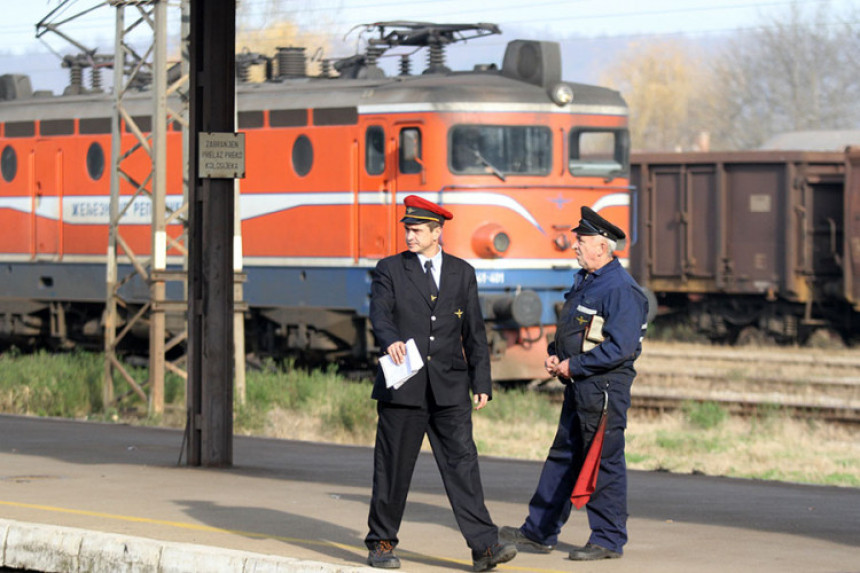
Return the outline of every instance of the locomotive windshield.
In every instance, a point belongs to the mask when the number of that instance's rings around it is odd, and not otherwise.
[[[575,129],[570,132],[569,148],[570,152],[569,161],[569,170],[573,176],[590,176],[613,177],[627,173],[629,166],[629,155],[628,132],[624,130]]]
[[[492,173],[503,179],[507,175],[547,175],[551,170],[552,147],[551,133],[549,128],[540,126],[457,125],[449,131],[449,167],[454,174],[483,174]]]

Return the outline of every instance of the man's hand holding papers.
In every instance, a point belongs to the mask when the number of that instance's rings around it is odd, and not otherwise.
[[[391,356],[387,355],[380,358],[380,364],[383,370],[387,388],[397,389],[418,372],[424,364],[413,338],[406,341],[406,349],[405,356],[400,364],[395,363]]]

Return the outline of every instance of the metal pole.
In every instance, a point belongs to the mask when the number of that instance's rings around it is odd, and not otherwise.
[[[245,276],[243,272],[243,253],[241,227],[240,198],[240,190],[241,182],[238,178],[235,182],[234,227],[234,262],[233,266],[234,274],[234,340],[235,388],[236,398],[240,404],[245,405],[246,399],[245,337],[244,322],[244,311],[246,306],[243,302],[243,285]]]
[[[118,372],[140,398],[147,401],[150,414],[161,415],[164,410],[164,383],[167,367],[182,377],[184,373],[177,365],[166,360],[166,353],[185,339],[185,333],[176,334],[170,342],[166,341],[167,311],[186,313],[185,301],[166,301],[166,281],[185,281],[185,273],[166,270],[168,248],[176,248],[182,255],[185,251],[182,241],[172,241],[167,234],[168,224],[176,225],[185,211],[185,204],[167,218],[167,118],[169,113],[180,123],[185,123],[184,104],[179,111],[170,109],[167,93],[179,90],[185,76],[168,89],[166,56],[168,0],[108,0],[117,11],[114,65],[114,88],[115,105],[112,135],[111,213],[106,284],[108,292],[105,332],[105,376],[103,396],[107,408],[113,401],[113,375]],[[118,348],[124,338],[145,322],[149,330],[149,396],[118,359]],[[133,237],[127,241],[120,226],[123,215],[131,209],[132,202],[151,201],[150,256],[146,261],[132,251]],[[153,104],[150,128],[142,127],[126,104],[129,87],[147,83],[151,76]],[[142,25],[149,25],[153,33],[152,45],[143,58],[127,47],[128,34]],[[149,286],[149,299],[137,310],[140,301],[124,301],[119,288],[132,280],[142,280]],[[130,262],[132,270],[127,276],[119,277],[119,257]],[[126,29],[125,8],[132,8],[138,15]],[[123,151],[123,121],[125,125],[125,137],[133,136],[135,141]],[[142,177],[137,170],[145,158],[151,170]],[[120,307],[126,311],[123,317],[119,316]],[[132,193],[121,194],[126,186]]]
[[[233,268],[234,272],[234,354],[235,374],[234,389],[238,403],[242,405],[246,404],[246,378],[245,345],[244,313],[246,306],[244,302],[243,286],[245,278],[243,271],[243,248],[241,226],[241,179],[236,178],[234,182],[234,236],[233,240],[234,256]],[[238,131],[238,112],[234,116],[234,130]],[[234,82],[234,92],[238,100],[236,81]]]
[[[103,386],[103,406],[106,410],[113,401],[113,364],[116,359],[116,329],[118,324],[117,303],[115,294],[117,279],[117,243],[119,204],[120,166],[121,158],[120,121],[121,123],[120,111],[123,94],[124,76],[124,48],[122,40],[124,33],[124,8],[117,6],[115,22],[115,44],[113,73],[114,77],[113,82],[114,107],[112,118],[111,160],[112,164],[110,185],[111,197],[109,212],[110,217],[106,272],[105,354],[105,368]]]
[[[167,0],[155,0],[154,8],[153,99],[154,106],[152,121],[152,169],[153,175],[151,191],[152,209],[152,254],[150,284],[150,297],[152,304],[150,319],[150,344],[149,377],[150,383],[149,414],[161,415],[164,411],[165,351],[165,310],[161,303],[165,302],[166,288],[163,272],[166,268],[166,172],[167,144],[166,140],[167,118],[166,86],[167,82],[166,61],[166,14]]]
[[[235,0],[192,0],[190,41],[191,71],[191,138],[189,143],[190,179],[189,322],[189,435],[187,460],[190,465],[232,466],[233,360],[233,274],[234,181],[230,179],[201,179],[199,175],[198,154],[199,134],[205,132],[233,132],[235,103]]]

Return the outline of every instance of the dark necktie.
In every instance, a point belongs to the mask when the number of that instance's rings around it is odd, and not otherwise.
[[[435,302],[438,297],[438,288],[434,279],[432,271],[433,265],[432,260],[427,260],[424,265],[426,270],[426,274],[428,278],[431,296],[431,302]]]

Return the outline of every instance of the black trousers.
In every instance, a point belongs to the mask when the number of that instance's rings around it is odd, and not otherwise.
[[[498,529],[492,522],[485,504],[477,457],[477,451],[472,434],[471,405],[437,406],[430,397],[428,407],[406,407],[378,401],[378,422],[374,456],[373,489],[368,520],[369,532],[365,540],[369,549],[376,541],[388,540],[396,545],[414,468],[425,434],[429,437],[430,444],[458,525],[469,547],[474,551],[481,551],[498,542]]]

